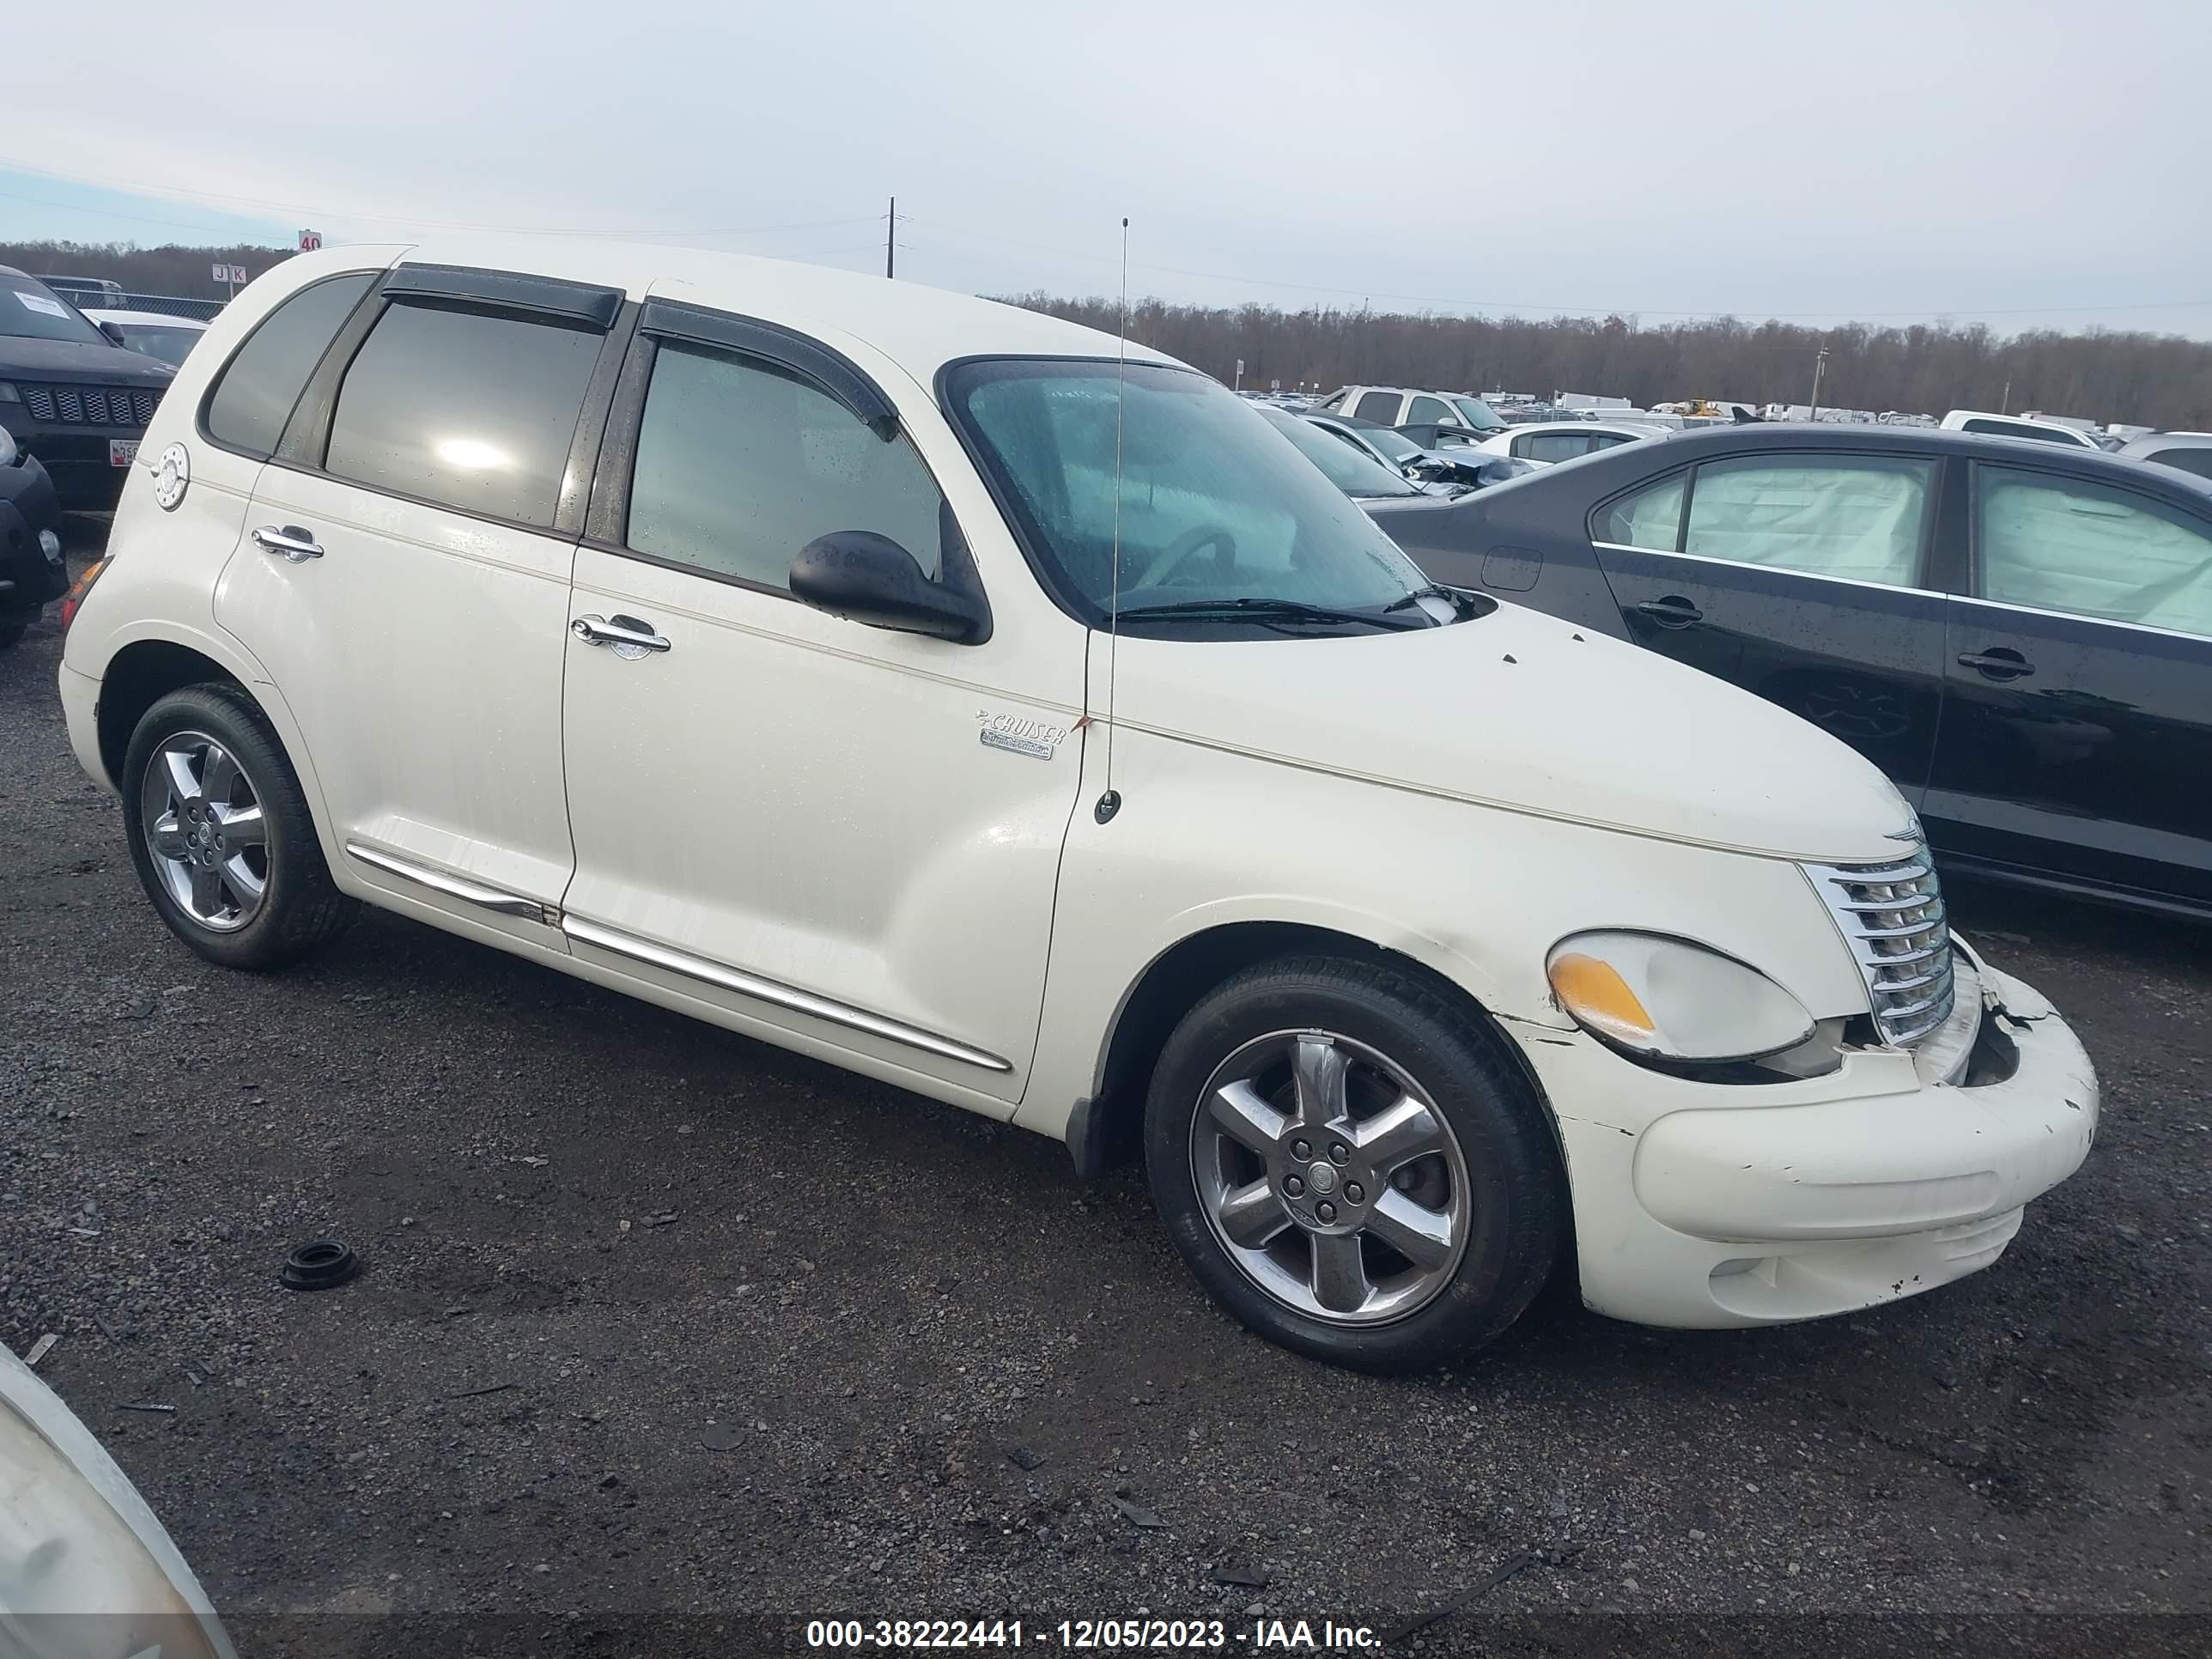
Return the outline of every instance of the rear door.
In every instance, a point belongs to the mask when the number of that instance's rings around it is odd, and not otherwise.
[[[599,428],[583,411],[604,408],[618,351],[608,338],[623,306],[619,291],[492,273],[401,264],[350,323],[315,376],[255,489],[244,544],[224,574],[217,616],[264,663],[303,733],[334,836],[356,877],[440,912],[548,944],[543,907],[558,905],[573,868],[562,768],[561,724],[568,586]]]
[[[1939,851],[2059,882],[2108,884],[2212,905],[2212,517],[2182,489],[2166,495],[2057,469],[1974,462],[1972,469],[1972,593],[1949,602],[1948,705],[1924,816]]]
[[[1665,476],[1598,506],[1589,531],[1629,637],[1655,651],[1735,683],[1808,719],[1875,761],[1916,804],[1932,764],[1943,685],[1944,599],[1928,582],[1943,463],[1930,455],[1792,449],[1723,457]]]

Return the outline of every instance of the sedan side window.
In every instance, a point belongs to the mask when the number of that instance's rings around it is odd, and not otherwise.
[[[1406,423],[1410,425],[1459,423],[1454,412],[1438,398],[1416,396],[1412,401]]]
[[[1796,454],[1723,460],[1698,466],[1693,479],[1683,551],[1692,555],[1898,586],[1915,584],[1933,495],[1934,461],[1873,455]]]
[[[2073,478],[1984,465],[1977,467],[1978,538],[1982,597],[1994,601],[2212,636],[2212,525],[2134,492]]]
[[[1679,550],[1686,473],[1677,472],[1617,501],[1600,513],[1594,528],[1594,540],[1629,547],[1671,553]]]
[[[2190,471],[2201,477],[2212,477],[2212,447],[2189,447],[2154,451],[2142,457],[2146,460]]]
[[[779,366],[712,349],[671,341],[658,347],[643,413],[629,501],[626,544],[636,552],[771,589],[787,591],[792,561],[806,544],[835,531],[869,530],[897,542],[933,577],[939,568],[943,497],[918,454],[902,435],[885,441],[829,393]]]
[[[1370,391],[1358,399],[1354,413],[1361,418],[1372,420],[1382,424],[1395,424],[1400,402],[1399,393]]]
[[[1568,432],[1530,434],[1526,441],[1525,458],[1538,462],[1554,463],[1579,457],[1590,452],[1592,442],[1590,434]]]

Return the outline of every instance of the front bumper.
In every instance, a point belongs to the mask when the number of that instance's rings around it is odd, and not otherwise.
[[[143,426],[84,424],[53,425],[26,423],[19,410],[7,422],[20,447],[43,464],[59,496],[63,508],[69,511],[106,511],[113,509],[131,468],[114,465],[111,459],[110,444],[115,441],[136,443],[143,439]]]
[[[65,592],[68,579],[64,562],[49,555],[48,548],[57,548],[60,509],[55,488],[40,460],[26,455],[13,465],[0,468],[0,614],[35,609]]]
[[[1556,1107],[1572,1189],[1583,1300],[1596,1311],[1640,1322],[1680,1327],[1745,1326],[1820,1317],[1898,1299],[1955,1280],[1994,1261],[2020,1228],[2024,1206],[2078,1169],[2094,1141],[2100,1102],[2094,1071],[2076,1037],[2032,988],[1983,964],[1961,944],[1959,1012],[1916,1056],[1890,1051],[1853,1055],[1831,1077],[1769,1088],[1703,1085],[1644,1071],[1585,1038],[1533,1042],[1527,1050]],[[2000,1082],[1968,1079],[2009,1068]]]

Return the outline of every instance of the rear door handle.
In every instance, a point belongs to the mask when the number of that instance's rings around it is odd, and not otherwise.
[[[569,626],[574,635],[589,644],[611,647],[617,655],[631,660],[648,653],[665,653],[672,648],[671,641],[659,634],[650,623],[620,614],[607,618],[589,614],[575,617]]]
[[[324,556],[325,550],[314,538],[311,532],[299,526],[262,526],[252,532],[252,538],[264,550],[295,563]]]
[[[1960,665],[1975,670],[1990,678],[2002,681],[2032,676],[2035,671],[2033,665],[2018,652],[2007,647],[1991,647],[1988,652],[1961,653],[1956,659]]]
[[[1703,611],[1686,598],[1669,595],[1657,599],[1639,602],[1635,608],[1663,627],[1683,628],[1703,620]]]

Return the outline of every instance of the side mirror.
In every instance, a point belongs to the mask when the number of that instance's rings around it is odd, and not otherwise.
[[[102,320],[96,325],[103,335],[115,346],[128,349],[128,344],[120,325],[112,321]]]
[[[788,586],[794,596],[812,607],[871,626],[939,638],[958,643],[978,643],[988,637],[991,618],[980,595],[928,580],[911,555],[896,541],[871,531],[840,531],[819,537],[801,550],[791,567]]]

